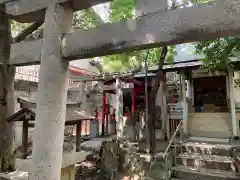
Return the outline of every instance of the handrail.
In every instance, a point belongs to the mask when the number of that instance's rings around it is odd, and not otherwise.
[[[183,123],[183,120],[181,120],[176,129],[173,135],[168,144],[168,145],[165,150],[163,154],[163,158],[165,158],[167,154],[167,153],[169,150],[171,146],[175,139],[178,132],[178,130],[179,132],[181,128]]]
[[[174,145],[175,143],[174,150],[174,156],[173,154],[174,160],[174,162],[175,166],[177,162],[176,155],[176,143],[175,139],[178,132],[179,131],[181,130],[183,124],[183,120],[181,120],[176,129],[173,135],[168,144],[168,145],[165,150],[162,156],[163,160],[164,158],[165,166],[164,165],[165,173],[165,178],[163,179],[168,180],[172,177],[170,177],[171,175],[169,174],[169,170],[172,169],[168,167],[168,158],[167,154],[170,148],[173,143],[174,142],[175,142]],[[181,131],[180,133],[180,139],[181,137]]]

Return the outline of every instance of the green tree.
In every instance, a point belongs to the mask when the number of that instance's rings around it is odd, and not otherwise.
[[[204,67],[208,68],[209,70],[220,69],[224,69],[228,66],[230,65],[230,59],[235,57],[239,57],[240,53],[240,39],[236,37],[227,37],[225,38],[220,38],[213,40],[202,41],[197,43],[196,44],[196,51],[198,54],[202,54],[206,57],[201,60],[204,62]]]

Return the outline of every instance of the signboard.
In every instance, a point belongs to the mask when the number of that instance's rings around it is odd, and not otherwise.
[[[115,90],[116,88],[116,84],[115,83],[111,85],[104,85],[104,90]],[[122,83],[122,88],[125,89],[129,88],[133,88],[133,83]]]
[[[192,78],[200,78],[204,77],[219,76],[223,76],[227,75],[227,73],[223,71],[216,71],[210,72],[206,69],[196,69],[198,70],[193,70],[191,76],[192,74]]]

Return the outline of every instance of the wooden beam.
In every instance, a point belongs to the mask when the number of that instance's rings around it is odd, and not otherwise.
[[[109,24],[105,24],[96,28],[85,31],[81,30],[76,30],[72,33],[67,34],[64,38],[62,44],[62,52],[65,59],[69,61],[78,59],[89,58],[119,53],[147,48],[151,48],[160,46],[164,44],[170,45],[216,38],[224,36],[233,36],[240,33],[240,19],[237,7],[240,7],[240,0],[226,1],[229,3],[223,3],[221,1],[214,5],[196,5],[192,7],[170,10],[166,12],[161,12],[142,17],[135,20],[130,20]],[[40,64],[41,48],[41,40],[37,40],[20,44],[14,44],[12,48],[11,60],[10,64],[15,65]]]
[[[46,9],[49,3],[49,0],[14,0],[16,1],[11,1],[7,3],[6,4],[6,13],[11,17],[16,20],[20,22],[33,22],[41,20],[44,20],[45,9]],[[72,6],[75,11],[80,10],[87,9],[95,5],[111,1],[113,0],[64,0],[56,0],[58,4],[59,3],[67,7]]]
[[[82,131],[81,133],[82,128],[81,130],[82,126],[82,121],[77,123],[76,132],[76,152],[79,152],[80,150],[81,137]]]
[[[26,119],[23,121],[23,125],[22,138],[23,153],[23,159],[26,159],[27,157],[27,152],[28,148],[27,150],[28,146],[28,119]]]

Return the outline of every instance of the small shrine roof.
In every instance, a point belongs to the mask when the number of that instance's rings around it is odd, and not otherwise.
[[[7,118],[7,122],[10,122],[23,121],[27,118],[25,117],[28,116],[30,121],[34,121],[35,120],[36,112],[36,103],[30,102],[27,101],[20,98],[18,98],[18,101],[20,104],[21,109],[17,112],[11,116]],[[85,120],[91,120],[96,118],[85,111],[81,110],[79,104],[67,104],[66,117],[65,125],[73,125],[80,121]]]

